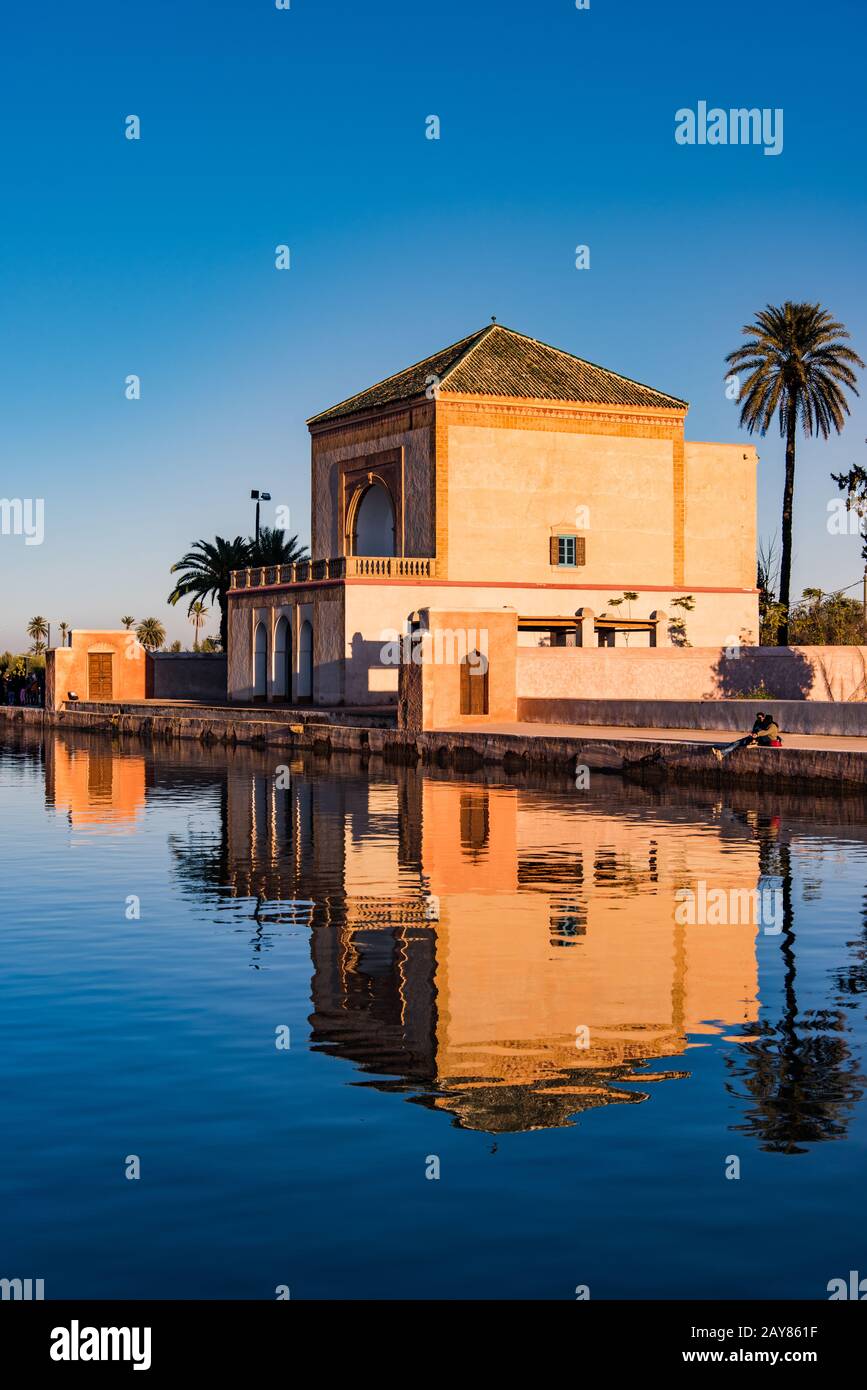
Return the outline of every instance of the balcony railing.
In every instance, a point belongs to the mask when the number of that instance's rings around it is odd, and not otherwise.
[[[232,571],[232,587],[237,590],[252,589],[274,585],[303,584],[317,581],[350,577],[389,579],[430,579],[436,577],[436,559],[428,557],[370,557],[350,556],[314,561],[309,560],[275,566],[254,566]]]

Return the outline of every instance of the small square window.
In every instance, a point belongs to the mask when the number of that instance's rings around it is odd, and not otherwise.
[[[572,536],[560,536],[558,539],[558,564],[562,566],[575,566],[576,562],[576,537]]]
[[[555,566],[568,567],[584,566],[585,562],[585,538],[581,536],[563,534],[550,536],[550,563]]]

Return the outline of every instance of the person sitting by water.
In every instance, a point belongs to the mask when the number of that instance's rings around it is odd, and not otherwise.
[[[779,728],[772,714],[759,711],[756,716],[752,730],[750,734],[720,749],[715,746],[711,751],[720,763],[724,757],[736,750],[746,747],[778,747],[782,745],[782,741]]]

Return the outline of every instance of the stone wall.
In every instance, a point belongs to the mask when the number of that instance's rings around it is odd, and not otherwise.
[[[157,652],[148,654],[146,660],[146,693],[148,699],[188,699],[221,702],[227,697],[227,657],[221,653]]]

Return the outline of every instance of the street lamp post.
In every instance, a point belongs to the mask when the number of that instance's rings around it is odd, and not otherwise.
[[[266,491],[261,491],[257,489],[253,489],[250,494],[252,499],[256,500],[255,525],[255,541],[258,548],[260,534],[260,501],[271,501],[271,494]]]

